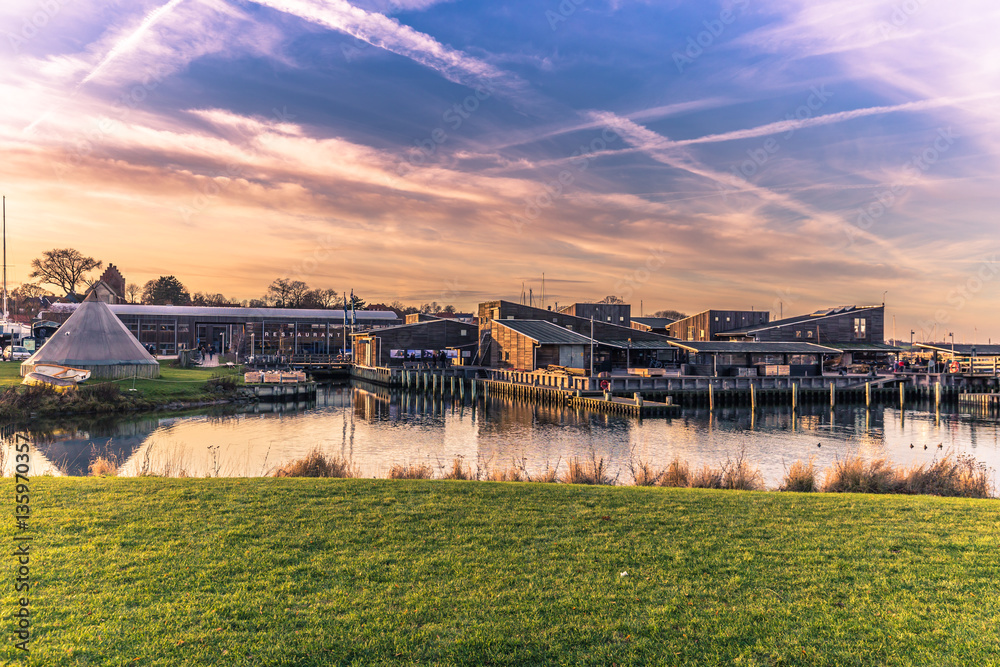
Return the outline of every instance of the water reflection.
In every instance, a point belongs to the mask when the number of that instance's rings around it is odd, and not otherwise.
[[[993,469],[1000,468],[1000,448],[995,414],[933,412],[928,405],[902,411],[895,407],[803,406],[793,415],[790,409],[770,408],[752,414],[747,408],[685,409],[672,416],[639,420],[513,400],[480,397],[474,401],[396,391],[368,385],[326,387],[312,404],[262,404],[242,414],[211,413],[192,416],[42,422],[5,434],[4,448],[10,448],[14,436],[30,438],[43,458],[67,474],[85,474],[92,457],[109,451],[124,462],[122,474],[264,476],[315,448],[352,459],[365,476],[384,477],[393,464],[424,463],[443,471],[457,456],[474,469],[504,468],[521,461],[532,476],[557,465],[564,471],[568,459],[597,457],[609,462],[622,483],[630,483],[629,460],[642,459],[663,467],[677,456],[694,467],[718,463],[743,451],[760,468],[769,486],[776,486],[792,461],[812,459],[822,468],[851,451],[867,457],[886,456],[899,465],[929,461],[945,452],[970,453]]]

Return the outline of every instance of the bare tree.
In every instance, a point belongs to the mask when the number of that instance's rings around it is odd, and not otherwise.
[[[128,302],[134,304],[141,295],[143,291],[143,287],[135,283],[130,283],[126,285],[125,292]]]
[[[84,275],[93,270],[102,268],[103,262],[87,256],[72,248],[47,250],[42,253],[42,258],[36,258],[31,261],[32,270],[28,277],[41,278],[39,282],[56,286],[64,291],[67,296],[75,293],[77,285],[82,282],[87,283]]]
[[[283,308],[292,308],[299,307],[309,290],[308,285],[302,281],[291,281],[284,278],[280,278],[273,281],[269,287],[266,296],[275,302],[276,307]]]

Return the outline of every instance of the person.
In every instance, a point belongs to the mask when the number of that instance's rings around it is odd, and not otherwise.
[[[211,361],[215,353],[214,343],[208,346],[208,357]]]

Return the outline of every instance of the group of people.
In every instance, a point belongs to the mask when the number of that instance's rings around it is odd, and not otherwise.
[[[405,359],[407,362],[424,361],[435,366],[435,367],[440,366],[446,367],[450,365],[450,360],[446,352],[442,350],[429,356],[418,357],[412,352],[407,355]]]
[[[204,344],[200,344],[198,349],[203,359],[211,360],[216,353],[215,348],[213,343],[207,346]]]

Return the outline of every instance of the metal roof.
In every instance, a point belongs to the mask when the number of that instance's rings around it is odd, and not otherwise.
[[[264,318],[292,320],[298,319],[344,320],[344,309],[245,308],[227,307],[147,305],[135,304],[115,304],[108,307],[117,315],[199,316],[208,317],[229,317],[248,320]],[[393,320],[398,319],[393,311],[376,311],[356,310],[355,314],[358,320]],[[349,321],[351,314],[348,310],[347,315]]]
[[[804,342],[730,342],[708,341],[670,341],[671,345],[696,353],[749,353],[778,354],[782,353],[795,354],[833,354],[840,353],[840,350]]]
[[[824,342],[822,345],[847,352],[899,352],[904,351],[900,348],[886,343],[868,342],[846,343],[828,343]]]
[[[631,317],[631,321],[655,328],[665,327],[675,322],[676,320],[669,318],[641,317]]]
[[[440,318],[425,321],[384,327],[369,331],[355,333],[350,335],[357,337],[376,337],[390,334],[400,330],[431,327],[441,327],[446,329],[450,326],[455,328],[476,329],[478,335],[478,326],[454,319]]]
[[[951,355],[954,349],[954,356],[971,356],[973,347],[977,356],[1000,356],[1000,345],[980,344],[981,345],[959,344],[942,343],[940,344],[932,343],[928,344],[924,343],[915,343],[914,347],[922,349],[947,353]]]
[[[644,350],[660,350],[673,348],[669,340],[665,339],[663,341],[647,340],[632,340],[631,343],[627,340],[603,340],[597,341],[599,345],[621,349]]]
[[[506,327],[541,344],[558,344],[591,345],[591,339],[585,336],[547,321],[539,320],[493,320],[494,324]]]

